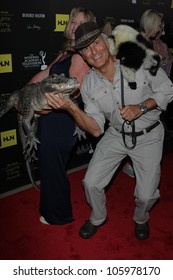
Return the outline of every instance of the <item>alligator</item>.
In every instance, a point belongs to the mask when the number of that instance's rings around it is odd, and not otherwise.
[[[0,107],[0,118],[13,108],[17,109],[17,118],[18,122],[20,139],[22,144],[23,152],[27,170],[30,180],[32,184],[35,188],[39,190],[39,185],[38,187],[32,174],[31,167],[32,162],[36,159],[36,154],[37,146],[41,142],[37,139],[36,135],[38,120],[39,115],[38,112],[44,110],[51,110],[52,108],[48,105],[47,100],[45,94],[47,92],[52,92],[56,95],[63,93],[68,99],[79,87],[79,83],[77,79],[71,77],[67,78],[63,73],[59,75],[55,74],[51,75],[44,79],[40,82],[36,83],[28,84],[20,90],[17,90],[11,93],[7,100],[2,103]]]

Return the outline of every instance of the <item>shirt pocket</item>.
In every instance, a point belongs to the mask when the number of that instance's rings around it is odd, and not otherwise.
[[[98,90],[94,92],[93,96],[90,98],[92,98],[92,102],[94,102],[104,114],[108,114],[112,112],[114,110],[113,101],[113,96],[111,90],[108,88],[101,88],[98,92]]]
[[[123,89],[124,93],[124,105],[137,104],[142,102],[150,96],[149,92],[150,93],[151,93],[148,80],[146,77],[146,79],[140,78],[137,75],[136,80],[136,89],[131,89],[127,81],[124,81],[124,85]],[[120,82],[117,86],[118,91],[119,89],[120,95],[122,95],[122,91],[121,84]],[[122,101],[122,96],[120,98]]]

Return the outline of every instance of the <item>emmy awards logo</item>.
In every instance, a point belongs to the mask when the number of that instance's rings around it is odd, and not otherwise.
[[[41,57],[42,61],[41,70],[45,70],[47,67],[47,65],[45,63],[46,52],[42,51],[40,51],[39,54]]]
[[[170,8],[173,8],[173,0],[172,1]]]

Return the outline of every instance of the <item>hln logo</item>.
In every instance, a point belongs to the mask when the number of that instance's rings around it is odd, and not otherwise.
[[[2,132],[0,132],[0,149],[12,146],[17,145],[16,129],[11,130]]]
[[[0,73],[7,73],[12,72],[12,58],[11,54],[0,54]]]
[[[69,19],[69,15],[67,14],[56,14],[55,17],[55,27],[54,31],[57,32],[64,32],[65,28],[66,25]]]

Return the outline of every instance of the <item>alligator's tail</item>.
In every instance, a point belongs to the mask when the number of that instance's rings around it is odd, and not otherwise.
[[[7,95],[7,99],[0,105],[0,118],[4,115],[10,110],[18,104],[19,96],[19,91],[15,91],[14,93],[10,94],[10,97],[8,93]]]
[[[26,162],[26,166],[29,177],[31,182],[33,186],[36,190],[40,191],[40,186],[36,184],[36,183],[33,177],[31,170],[32,170],[31,165],[31,163],[29,159],[26,159],[25,162]]]

